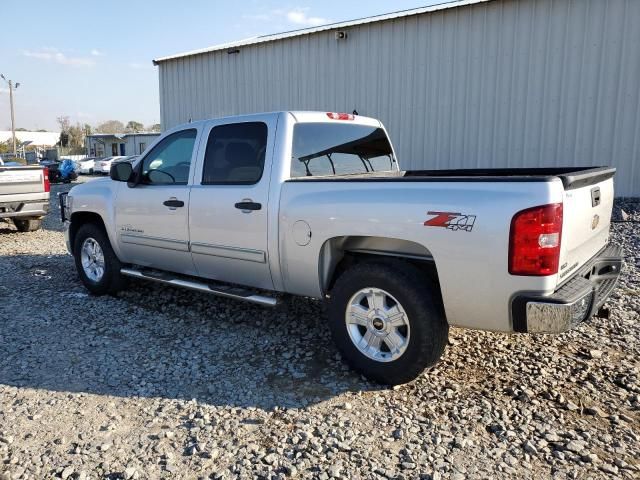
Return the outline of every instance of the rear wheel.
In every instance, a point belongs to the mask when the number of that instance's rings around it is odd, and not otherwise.
[[[20,232],[29,232],[39,230],[41,227],[42,222],[41,219],[21,219],[15,218],[17,219],[13,219],[13,223]]]
[[[108,238],[103,228],[93,223],[81,225],[76,235],[73,248],[76,267],[79,277],[87,289],[93,294],[100,295],[117,293],[123,286],[124,280],[120,272],[122,266],[111,246]]]
[[[448,336],[448,327],[439,297],[432,282],[418,269],[411,264],[399,261],[360,263],[340,275],[331,293],[329,308],[329,321],[333,338],[342,355],[352,368],[374,381],[384,384],[394,385],[408,382],[416,378],[426,368],[435,364],[444,352]]]

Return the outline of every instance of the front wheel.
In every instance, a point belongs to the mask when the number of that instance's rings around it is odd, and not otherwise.
[[[120,272],[122,266],[113,249],[103,228],[93,223],[81,225],[76,235],[73,250],[77,272],[82,282],[91,293],[98,295],[115,294],[122,288],[124,280]]]
[[[418,269],[411,264],[399,261],[367,262],[358,264],[341,275],[332,289],[329,306],[329,322],[333,338],[342,355],[352,368],[372,380],[382,384],[395,385],[412,381],[426,368],[435,364],[444,352],[448,337],[448,327],[439,297],[432,282]]]

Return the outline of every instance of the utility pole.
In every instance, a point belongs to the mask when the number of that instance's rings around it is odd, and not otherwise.
[[[1,79],[8,83],[9,89],[10,102],[11,120],[12,135],[13,149],[13,156],[15,157],[17,153],[16,146],[15,126],[14,113],[13,90],[18,88],[20,85],[20,83],[15,83],[15,87],[12,80],[7,80],[3,74],[0,74]]]

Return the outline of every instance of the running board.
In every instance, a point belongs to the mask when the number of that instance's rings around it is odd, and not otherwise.
[[[201,292],[212,294],[217,296],[249,302],[266,306],[273,307],[277,305],[277,300],[274,298],[255,294],[250,290],[239,287],[215,283],[205,283],[182,277],[175,274],[151,270],[139,270],[128,268],[121,268],[121,274],[130,277],[148,280]]]

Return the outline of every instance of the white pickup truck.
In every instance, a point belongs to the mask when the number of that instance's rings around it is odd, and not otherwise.
[[[564,332],[598,312],[616,283],[622,263],[620,249],[609,243],[610,218],[613,204],[613,168],[565,168],[426,171],[401,171],[383,125],[377,120],[349,114],[306,112],[280,112],[201,121],[176,127],[160,137],[133,166],[126,162],[115,165],[107,178],[74,187],[61,201],[68,248],[84,285],[95,294],[117,293],[126,277],[140,278],[266,305],[277,304],[271,290],[328,300],[328,324],[339,350],[352,367],[375,381],[391,385],[410,381],[440,358],[447,342],[449,325],[505,332]]]
[[[41,219],[49,210],[50,183],[48,176],[48,169],[40,166],[7,166],[0,158],[0,219],[11,220],[19,231],[24,232],[38,230],[41,226]]]

